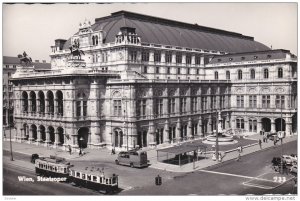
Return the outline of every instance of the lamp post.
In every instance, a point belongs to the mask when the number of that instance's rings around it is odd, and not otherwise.
[[[82,155],[82,143],[84,139],[82,138],[84,137],[80,137],[79,142],[80,140],[80,150],[79,155]]]

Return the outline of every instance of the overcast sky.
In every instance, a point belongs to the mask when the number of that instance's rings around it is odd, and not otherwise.
[[[23,4],[13,5],[3,5],[3,56],[16,56],[25,50],[33,60],[45,60],[50,61],[50,46],[54,44],[54,40],[59,38],[63,39],[67,39],[78,31],[79,23],[86,19],[94,23],[95,18],[107,16],[114,12],[121,10],[125,10],[194,24],[195,23],[201,25],[240,33],[244,35],[253,36],[255,40],[275,49],[287,49],[297,55],[297,3],[134,3],[92,4],[64,4],[59,4],[45,5],[37,4],[27,5]]]

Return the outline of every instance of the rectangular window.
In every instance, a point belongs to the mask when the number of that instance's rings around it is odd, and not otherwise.
[[[87,101],[83,101],[83,116],[86,117],[87,115]]]
[[[160,72],[159,68],[160,69],[161,68],[157,67],[156,68],[156,74],[159,74]]]
[[[142,100],[142,106],[141,110],[141,114],[144,118],[146,115],[146,100]]]
[[[262,98],[262,108],[270,108],[270,95],[263,95]]]
[[[187,54],[189,55],[186,55],[186,64],[191,64],[191,55]]]
[[[182,63],[182,55],[178,53],[177,55],[176,53],[176,62],[177,64]]]
[[[167,74],[170,74],[170,67],[167,67]]]
[[[155,52],[154,55],[154,62],[161,62],[161,52]]]
[[[155,115],[157,116],[161,116],[163,113],[163,99],[156,99],[155,102]]]
[[[185,113],[186,111],[186,98],[180,98],[180,113]]]
[[[172,63],[172,53],[170,52],[166,52],[165,57],[166,63]]]
[[[9,65],[5,65],[6,68],[9,68]]]
[[[177,74],[180,74],[180,70],[182,69],[178,68],[177,69]]]
[[[148,62],[149,60],[149,52],[145,51],[143,51],[142,54],[142,61],[144,62]]]
[[[197,105],[197,97],[193,97],[191,100],[191,112],[197,112],[197,108],[198,110]]]
[[[257,106],[257,96],[255,95],[250,95],[249,98],[249,108],[256,108]]]
[[[187,68],[187,74],[190,74],[190,68]]]
[[[244,96],[242,95],[239,96],[238,94],[237,99],[237,107],[239,108],[243,108],[244,106]]]
[[[135,62],[137,61],[137,51],[130,51],[129,54],[129,60]]]
[[[76,101],[76,115],[77,117],[81,116],[81,101]]]
[[[207,109],[207,97],[203,97],[200,99],[202,99],[201,103],[202,101],[201,108],[201,109],[204,113]]]
[[[144,73],[147,73],[148,69],[147,70],[147,66],[144,66]]]
[[[175,98],[170,98],[169,100],[168,109],[169,111],[168,112],[172,114],[176,113],[175,112]]]
[[[285,103],[284,96],[276,95],[276,103],[275,104],[277,109],[282,108],[284,108]]]
[[[200,65],[201,63],[201,57],[200,56],[196,56],[195,59],[195,63],[196,65]]]
[[[122,109],[121,104],[121,100],[114,100],[113,103],[114,113],[113,111],[114,116],[120,116],[118,117],[122,116],[122,111],[121,107]]]

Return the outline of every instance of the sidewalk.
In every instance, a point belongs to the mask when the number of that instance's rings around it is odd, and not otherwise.
[[[117,155],[111,155],[111,151],[105,148],[99,150],[91,149],[84,149],[85,155],[81,156],[77,153],[72,153],[71,155],[65,151],[53,148],[33,145],[34,144],[20,143],[12,142],[14,152],[21,153],[30,156],[35,153],[39,154],[39,156],[48,156],[53,155],[64,158],[70,161],[75,161],[82,162],[87,161],[108,162],[112,162],[116,159]],[[177,165],[168,164],[157,161],[157,149],[147,149],[148,160],[150,161],[150,168],[158,169],[173,172],[190,172],[201,169],[218,164],[219,162],[211,160],[212,154],[206,154],[206,158],[195,162],[195,168],[193,163],[186,164],[181,166]],[[243,149],[242,156],[248,154],[256,152],[261,150],[257,142],[259,138],[262,139],[262,135],[256,134],[245,138],[255,140],[256,140],[256,143],[252,143],[249,147]],[[237,158],[238,152],[235,147],[234,149],[225,151],[225,155],[222,162],[229,161]],[[273,141],[269,140],[268,143],[262,143],[262,149],[266,149],[274,146]],[[294,136],[286,137],[283,142],[284,143],[297,140],[298,136],[296,135]],[[9,141],[3,141],[3,150],[10,151]],[[276,146],[280,146],[280,142],[278,142]],[[237,145],[233,146],[236,147]]]

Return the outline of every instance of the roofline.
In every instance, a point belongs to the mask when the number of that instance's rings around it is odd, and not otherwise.
[[[213,58],[223,57],[232,56],[242,55],[249,54],[257,54],[261,53],[274,52],[279,52],[290,53],[290,50],[280,49],[277,49],[273,50],[268,50],[258,51],[246,52],[236,53],[232,53],[220,55],[214,55]]]
[[[161,23],[169,25],[179,26],[181,27],[193,29],[195,30],[208,32],[212,33],[225,35],[235,37],[246,39],[254,41],[254,37],[242,35],[242,34],[219,29],[207,27],[198,25],[199,24],[192,24],[178,21],[174,20],[167,19],[151,16],[138,13],[130,12],[122,10],[113,13],[109,16],[98,18],[95,19],[95,23],[97,23],[101,21],[116,17],[125,17],[137,19],[154,22],[157,23]]]

